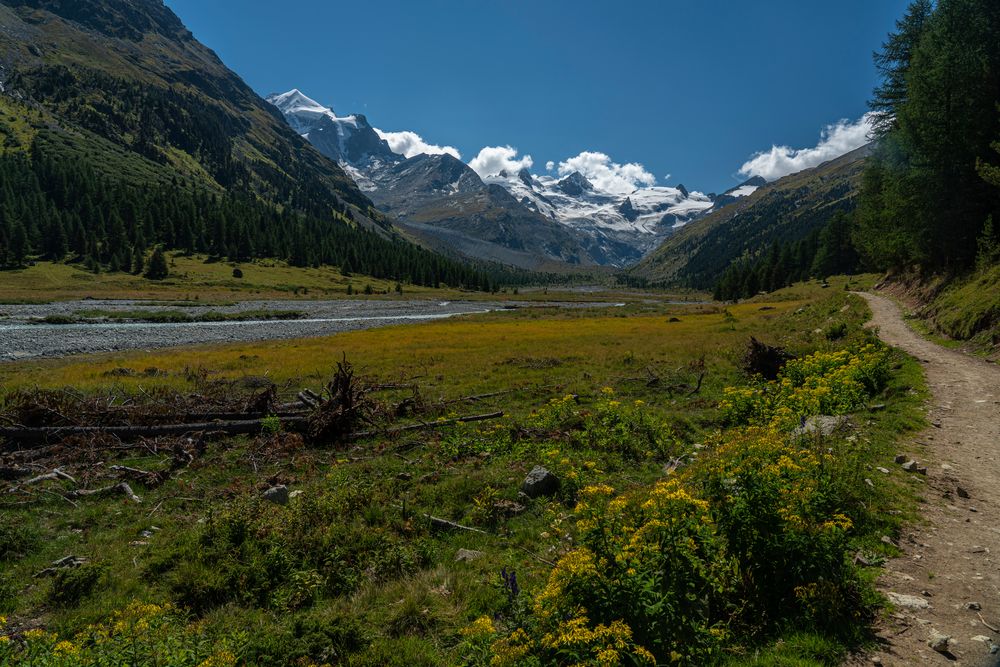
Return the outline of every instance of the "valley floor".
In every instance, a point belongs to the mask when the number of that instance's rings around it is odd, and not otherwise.
[[[958,664],[982,667],[1000,665],[1000,655],[990,652],[1000,640],[1000,528],[1000,367],[929,341],[909,328],[896,304],[883,296],[864,294],[874,314],[871,325],[878,328],[881,338],[917,358],[923,367],[932,396],[928,412],[931,427],[917,436],[910,447],[901,450],[929,467],[922,490],[921,522],[906,527],[898,543],[904,554],[888,563],[880,581],[882,590],[911,597],[897,598],[896,609],[880,632],[881,648],[876,657],[886,665],[935,665]],[[926,643],[935,632],[952,637],[947,653],[935,652]],[[902,474],[895,465],[892,474]]]
[[[108,664],[128,652],[162,656],[161,665],[217,664],[362,665],[528,664],[506,659],[519,650],[555,657],[546,624],[562,623],[539,602],[581,572],[570,569],[585,544],[594,545],[585,501],[618,492],[609,509],[629,502],[626,521],[645,520],[648,494],[684,488],[662,511],[695,511],[701,518],[684,524],[699,540],[666,540],[665,544],[694,544],[692,582],[711,575],[713,604],[669,589],[648,609],[675,608],[691,634],[686,639],[669,632],[652,651],[686,665],[834,665],[868,638],[866,625],[880,604],[870,585],[879,568],[850,562],[856,552],[875,565],[897,551],[879,539],[912,519],[923,481],[911,474],[882,475],[903,438],[921,424],[919,369],[904,355],[879,348],[862,326],[870,314],[863,300],[848,293],[859,283],[830,279],[741,304],[674,304],[661,294],[639,295],[622,307],[527,307],[315,337],[31,359],[0,364],[0,428],[164,423],[190,414],[247,413],[266,402],[259,426],[247,435],[121,437],[83,433],[43,447],[12,437],[0,449],[0,606],[0,666],[34,653],[44,665]],[[352,362],[366,394],[364,418],[345,441],[301,431],[303,412],[286,412],[302,388],[332,397],[332,372],[344,358]],[[802,378],[765,387],[743,374],[743,356],[751,335],[798,356]],[[800,413],[845,415],[850,429],[789,442],[788,400],[810,402]],[[521,495],[527,474],[540,464],[561,480],[555,496]],[[737,475],[761,494],[747,513],[731,516],[730,477]],[[630,603],[618,609],[639,632],[660,632],[660,611],[643,627],[643,610]],[[758,405],[768,418],[738,416],[730,403],[738,398]],[[552,604],[573,606],[573,595],[596,589],[589,584],[563,588]],[[834,594],[799,597],[818,572]],[[744,553],[730,547],[747,521],[755,546]],[[799,583],[773,564],[791,552]],[[602,583],[622,595],[634,570]],[[280,485],[295,495],[276,505],[263,496]],[[581,645],[582,661],[597,665],[598,644]],[[866,390],[848,376],[860,369],[877,379]],[[652,544],[639,561],[668,554]],[[827,623],[826,616],[844,613],[850,624]],[[483,421],[462,425],[449,420],[482,416]]]

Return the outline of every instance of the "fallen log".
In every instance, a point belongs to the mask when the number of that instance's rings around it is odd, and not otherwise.
[[[111,435],[123,440],[142,438],[154,438],[160,436],[177,436],[199,432],[219,432],[231,435],[255,433],[261,430],[262,419],[250,419],[221,422],[207,422],[143,426],[80,426],[46,427],[0,428],[0,438],[9,442],[3,451],[12,451],[11,443],[45,443],[78,435]],[[306,417],[297,416],[293,417],[280,418],[283,427],[293,430],[303,429],[309,424]]]
[[[221,422],[210,422],[141,426],[80,426],[0,428],[0,438],[8,442],[2,451],[15,451],[17,444],[27,444],[48,443],[72,436],[101,435],[113,436],[125,441],[140,438],[154,438],[160,436],[177,436],[200,432],[222,433],[232,435],[258,433],[262,427],[262,418]],[[358,439],[417,430],[431,429],[454,424],[482,421],[504,417],[502,410],[493,413],[466,416],[444,420],[439,420],[392,428],[353,432],[346,435],[347,439]],[[307,416],[279,417],[283,428],[295,431],[305,431],[311,422]]]

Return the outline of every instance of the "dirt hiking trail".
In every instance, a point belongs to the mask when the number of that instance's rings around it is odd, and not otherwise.
[[[900,453],[928,468],[926,477],[904,471],[896,464],[890,474],[913,474],[925,480],[920,511],[923,522],[905,528],[898,543],[904,555],[887,563],[878,585],[896,606],[893,614],[879,629],[880,651],[853,660],[852,664],[885,665],[961,665],[998,667],[1000,659],[1000,603],[1000,367],[929,342],[908,328],[896,303],[879,295],[859,294],[867,300],[873,312],[872,327],[877,327],[883,340],[917,358],[924,367],[931,396],[928,408],[929,429],[900,447]],[[936,639],[937,649],[929,646]]]

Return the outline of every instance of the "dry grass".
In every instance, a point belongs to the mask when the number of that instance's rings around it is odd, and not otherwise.
[[[452,320],[358,331],[318,338],[110,354],[54,360],[40,360],[0,365],[0,384],[9,389],[30,386],[94,389],[116,382],[130,389],[159,382],[179,389],[189,388],[189,372],[204,369],[217,378],[236,378],[249,375],[267,376],[279,383],[318,385],[344,353],[363,373],[387,379],[420,377],[421,386],[448,395],[493,391],[525,383],[587,385],[625,374],[642,375],[647,366],[676,366],[706,356],[716,359],[779,314],[797,306],[797,301],[775,303],[772,310],[762,311],[759,303],[731,307],[727,314],[717,307],[675,306],[667,313],[660,307],[652,313],[635,313],[632,307],[610,316],[607,310],[560,311],[531,309],[466,317]],[[109,379],[108,372],[121,367],[136,369],[158,368],[168,374],[154,379],[121,377]],[[680,322],[669,322],[669,316],[676,316]]]
[[[90,297],[97,298],[120,298],[198,300],[207,302],[254,298],[329,298],[346,297],[347,285],[351,284],[355,292],[361,293],[369,283],[376,292],[393,292],[395,281],[379,280],[363,276],[345,277],[334,267],[298,268],[272,260],[238,264],[220,261],[206,264],[205,257],[170,254],[170,276],[164,281],[150,281],[139,276],[121,273],[93,274],[76,265],[41,262],[22,270],[0,272],[0,301],[49,301]],[[405,285],[404,290],[407,296],[435,294],[441,290]],[[237,265],[242,270],[244,278],[233,278],[232,273]]]

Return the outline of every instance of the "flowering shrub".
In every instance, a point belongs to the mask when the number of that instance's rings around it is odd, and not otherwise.
[[[838,462],[830,449],[790,438],[786,432],[804,417],[817,414],[841,414],[861,408],[887,382],[887,352],[871,345],[854,352],[816,353],[788,363],[776,381],[727,390],[721,409],[734,427],[706,440],[705,454],[681,472],[640,491],[618,495],[610,486],[590,483],[577,491],[574,547],[556,563],[543,590],[535,595],[530,619],[519,619],[504,630],[482,618],[470,630],[471,663],[498,665],[570,664],[614,665],[703,664],[719,659],[726,641],[750,640],[790,624],[835,632],[854,626],[867,615],[861,583],[847,557],[853,523],[850,508],[856,507],[836,476]],[[587,414],[560,400],[535,416],[537,424],[583,420],[576,438],[626,454],[665,443],[664,431],[642,413],[642,405],[621,406],[609,391],[597,408]]]
[[[876,393],[884,386],[889,374],[886,350],[872,345],[868,345],[855,352],[844,350],[833,352],[819,352],[788,362],[775,381],[754,383],[746,387],[729,387],[724,390],[724,400],[720,403],[725,419],[732,425],[772,426],[787,430],[797,425],[802,418],[817,415],[841,415],[863,408],[868,398]]]
[[[576,448],[617,453],[627,459],[636,461],[667,457],[677,453],[678,445],[668,425],[655,415],[642,400],[628,401],[617,400],[613,388],[605,387],[595,405],[590,409],[584,409],[577,405],[576,397],[571,395],[551,400],[547,405],[533,413],[525,423],[528,429],[568,439],[570,445]]]
[[[735,619],[756,629],[783,618],[811,619],[827,627],[858,620],[862,613],[858,584],[845,557],[852,521],[844,512],[833,481],[834,461],[830,453],[802,447],[777,430],[753,427],[729,431],[716,439],[711,455],[691,471],[692,480],[710,504],[729,556],[733,558],[739,570],[737,597],[742,601],[740,617]]]
[[[239,661],[239,647],[246,643],[246,636],[235,635],[215,643],[206,637],[198,624],[191,624],[171,606],[134,602],[115,614],[108,623],[90,626],[69,640],[39,629],[29,630],[16,638],[0,634],[0,666],[27,664],[37,667],[71,667],[96,665],[133,665],[140,667],[167,665],[174,667],[235,667]],[[0,632],[3,632],[3,620],[0,616]]]
[[[551,573],[545,589],[534,598],[533,617],[536,623],[530,632],[521,627],[491,642],[492,664],[526,664],[520,661],[529,655],[545,664],[651,665],[661,661],[700,662],[718,653],[725,631],[720,621],[724,617],[725,593],[732,578],[732,569],[724,553],[706,502],[690,495],[677,480],[661,482],[643,493],[616,496],[613,488],[601,484],[582,489],[576,511],[580,546],[563,556]]]

